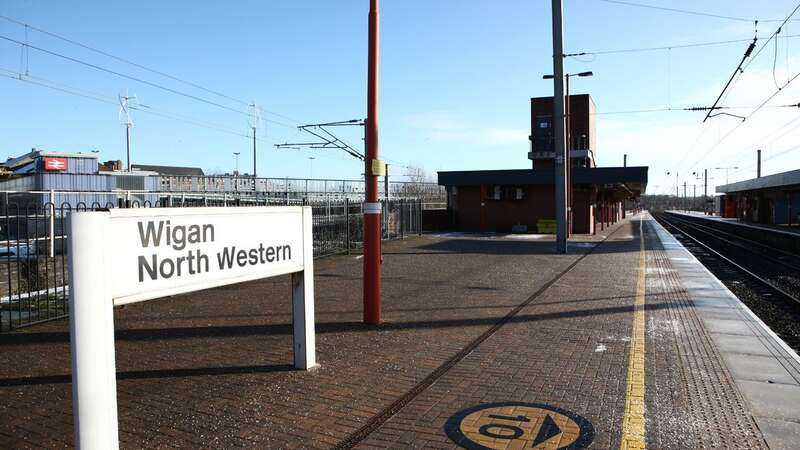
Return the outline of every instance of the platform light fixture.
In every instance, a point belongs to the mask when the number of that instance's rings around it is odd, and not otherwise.
[[[575,76],[584,77],[593,76],[593,72],[591,71],[584,71],[586,72],[582,72],[575,74],[565,74],[565,78],[567,78]],[[547,75],[543,75],[543,79],[553,79],[555,75],[549,74]]]

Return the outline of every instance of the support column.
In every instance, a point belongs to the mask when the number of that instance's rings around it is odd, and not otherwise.
[[[363,279],[363,321],[368,324],[379,324],[381,320],[381,206],[378,202],[378,178],[373,171],[373,161],[379,160],[378,107],[379,49],[379,0],[370,0],[370,7],[368,19],[368,35],[367,120],[365,126],[366,139],[365,178],[366,201],[364,205],[364,238]]]
[[[563,50],[563,22],[562,18],[563,12],[562,0],[552,0],[552,12],[554,96],[553,127],[555,138],[555,208],[556,230],[556,253],[567,253],[567,226],[566,173],[567,154],[565,136],[564,91]]]

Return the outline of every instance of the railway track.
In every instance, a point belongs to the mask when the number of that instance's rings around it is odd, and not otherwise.
[[[678,217],[673,214],[654,214],[654,218],[668,230],[763,321],[796,351],[800,351],[800,260],[797,256],[769,246]]]

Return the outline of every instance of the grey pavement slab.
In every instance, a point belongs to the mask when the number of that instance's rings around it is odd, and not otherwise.
[[[760,339],[754,339],[749,336],[743,336],[721,333],[716,335],[712,335],[713,340],[716,342],[718,350],[724,354],[743,355],[750,355],[773,356],[774,351],[766,346],[764,341]]]
[[[737,384],[743,394],[750,404],[753,412],[757,416],[761,416],[776,419],[797,422],[797,410],[800,403],[800,386],[774,383],[774,384],[756,381],[744,380],[737,380]]]
[[[725,362],[735,379],[742,380],[758,381],[768,383],[779,383],[793,385],[797,386],[797,382],[786,369],[784,362],[770,354],[766,355],[742,355],[741,353],[725,352],[723,350],[722,354]]]
[[[800,423],[772,419],[765,417],[756,417],[756,421],[766,440],[770,448],[774,450],[796,450],[800,445]]]
[[[713,333],[738,335],[747,336],[756,336],[752,329],[745,320],[735,319],[727,319],[709,318],[703,317],[707,330]]]

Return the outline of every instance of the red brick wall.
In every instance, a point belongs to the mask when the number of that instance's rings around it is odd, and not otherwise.
[[[537,232],[536,224],[539,219],[555,219],[554,202],[554,186],[522,186],[525,191],[525,198],[521,200],[506,199],[502,200],[482,199],[480,186],[462,186],[458,187],[454,206],[455,228],[464,231],[485,231],[510,232],[513,226],[518,224],[527,225],[529,232]],[[481,227],[481,213],[485,218],[485,226]]]

